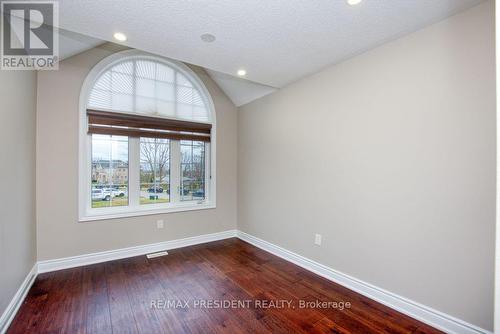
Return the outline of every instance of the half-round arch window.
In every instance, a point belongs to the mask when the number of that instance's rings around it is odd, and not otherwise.
[[[127,58],[109,66],[98,77],[90,93],[88,101],[88,108],[120,111],[137,113],[152,116],[157,116],[204,122],[210,122],[211,118],[208,98],[199,85],[188,72],[181,72],[178,67],[172,64],[147,57],[136,56]]]
[[[80,96],[80,188],[80,221],[150,214],[215,208],[215,113],[212,100],[204,84],[190,68],[181,63],[135,50],[130,50],[111,55],[100,62],[90,71],[84,83]]]

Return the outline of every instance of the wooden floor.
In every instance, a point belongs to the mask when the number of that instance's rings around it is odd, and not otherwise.
[[[8,333],[208,333],[441,333],[434,329],[384,306],[237,239],[228,239],[216,242],[169,251],[169,256],[151,259],[142,256],[39,275],[9,329]],[[315,301],[333,302],[324,308],[300,308],[301,301]],[[240,308],[216,308],[214,303],[229,303],[239,299]],[[352,307],[341,310],[339,302],[350,303]],[[210,301],[214,308],[208,308]]]

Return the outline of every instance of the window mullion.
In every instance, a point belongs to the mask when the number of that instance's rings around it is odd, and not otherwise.
[[[216,195],[211,193],[212,189],[211,184],[212,184],[211,179],[212,179],[211,162],[211,150],[210,143],[205,143],[204,150],[204,159],[205,169],[204,173],[205,181],[204,187],[205,201],[208,201],[215,197],[215,196]]]
[[[140,139],[137,137],[129,137],[129,191],[129,207],[138,207],[140,200]]]
[[[137,98],[136,100],[137,92],[137,76],[136,72],[137,72],[136,68],[137,64],[137,61],[133,61],[132,72],[132,103],[133,111],[137,110]]]
[[[177,81],[177,71],[175,71],[174,74],[174,103],[173,101],[174,107],[173,105],[174,111],[174,117],[178,117],[178,96],[177,88],[178,90]]]
[[[176,140],[170,140],[171,150],[171,154],[170,177],[170,201],[173,203],[180,203],[180,182],[181,166],[180,141]]]

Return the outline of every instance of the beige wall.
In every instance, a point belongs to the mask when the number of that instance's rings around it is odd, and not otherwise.
[[[494,332],[495,333],[500,333],[500,212],[498,211],[500,208],[500,170],[498,167],[500,160],[500,136],[497,135],[497,198],[496,207],[497,211],[496,218],[496,250],[495,283]],[[496,103],[497,111],[497,120],[496,124],[497,132],[500,127],[500,120],[498,116],[500,108],[500,34],[500,6],[495,6],[495,31],[496,53],[496,93],[497,99]]]
[[[236,108],[204,71],[198,68],[194,68],[207,87],[214,101],[217,121],[217,208],[205,210],[80,223],[78,221],[78,105],[81,86],[90,69],[102,59],[117,50],[116,46],[108,44],[65,60],[61,63],[59,71],[40,72],[38,78],[37,135],[37,216],[38,260],[46,260],[157,242],[222,231],[236,228],[236,182],[237,140],[236,135],[237,117]],[[165,229],[156,229],[156,221],[161,218],[165,221]]]
[[[495,88],[494,13],[493,2],[489,1],[463,13],[303,79],[273,94],[242,107],[238,117],[238,228],[372,284],[490,330],[493,326],[493,281],[495,214]],[[313,244],[315,232],[323,235],[323,245],[319,247]]]
[[[2,163],[0,167],[1,182],[0,194],[0,266],[2,270],[0,276],[0,316],[19,288],[36,261],[35,192],[35,135],[36,71],[0,71],[0,136]]]

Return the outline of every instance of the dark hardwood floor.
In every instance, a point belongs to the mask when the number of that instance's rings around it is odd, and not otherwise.
[[[142,256],[43,274],[39,275],[9,329],[8,333],[227,333],[441,333],[424,324],[237,239],[229,239],[170,251],[168,256],[151,259]],[[306,300],[311,303],[308,308],[300,308]],[[321,307],[317,307],[316,302],[331,302]],[[226,305],[232,301],[240,301],[240,305]]]

